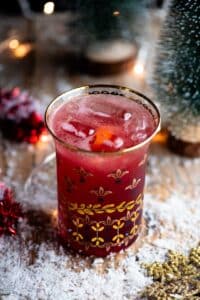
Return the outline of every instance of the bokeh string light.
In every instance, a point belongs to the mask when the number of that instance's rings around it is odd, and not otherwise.
[[[46,2],[44,5],[43,10],[44,14],[49,15],[53,14],[54,12],[55,6],[54,2]]]
[[[20,44],[18,39],[11,39],[8,45],[8,47],[12,50],[13,50],[19,47],[19,43]]]
[[[133,67],[132,72],[135,76],[142,78],[144,77],[146,72],[145,69],[147,62],[148,48],[146,44],[142,46],[139,51],[138,54],[137,58]]]
[[[19,44],[16,48],[10,48],[13,50],[13,54],[15,57],[20,59],[25,57],[26,56],[30,53],[32,49],[32,45],[29,43],[23,43]]]

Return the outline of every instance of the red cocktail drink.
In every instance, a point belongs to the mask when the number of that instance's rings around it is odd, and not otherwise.
[[[150,141],[157,131],[160,124],[160,119],[158,111],[153,103],[144,96],[128,89],[114,86],[99,85],[76,89],[63,94],[51,103],[47,109],[46,116],[46,121],[48,128],[55,139],[57,163],[58,197],[58,227],[60,236],[64,244],[77,252],[89,255],[104,256],[111,252],[116,252],[126,247],[135,241],[140,231],[142,216],[143,194],[147,153]]]

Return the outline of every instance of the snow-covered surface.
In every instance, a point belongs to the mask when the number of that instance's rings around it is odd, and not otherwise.
[[[15,182],[14,186],[18,189],[17,198],[23,203],[27,217],[20,222],[19,233],[16,237],[0,237],[0,298],[4,300],[15,300],[36,299],[49,300],[53,299],[64,300],[78,300],[113,299],[117,300],[140,299],[139,294],[144,287],[152,282],[151,278],[147,277],[140,263],[164,259],[167,249],[175,249],[185,252],[191,247],[197,245],[200,240],[200,202],[198,198],[200,187],[200,182],[196,175],[200,169],[200,160],[187,160],[165,152],[160,153],[153,150],[149,160],[146,194],[144,202],[144,217],[147,228],[145,235],[137,251],[132,246],[126,251],[116,255],[111,255],[105,259],[97,258],[84,258],[70,254],[59,245],[56,238],[55,229],[56,203],[53,199],[55,195],[54,191],[55,183],[54,169],[54,160],[47,161],[47,163],[39,166],[26,185],[26,192],[19,189],[19,183]],[[17,153],[10,150],[11,157],[8,175],[13,173],[16,166],[12,161]],[[179,167],[183,168],[181,172]]]

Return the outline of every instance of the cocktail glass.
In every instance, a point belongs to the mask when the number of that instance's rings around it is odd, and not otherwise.
[[[160,128],[160,115],[158,110],[154,103],[145,96],[140,93],[124,87],[104,85],[94,85],[74,89],[63,94],[50,103],[46,111],[45,118],[47,127],[55,141],[57,167],[58,199],[58,229],[59,235],[63,244],[76,252],[88,255],[93,255],[101,257],[105,256],[111,252],[117,252],[127,247],[135,241],[140,233],[142,221],[143,199],[146,166],[148,149],[151,141]],[[78,96],[93,95],[102,95],[113,95],[117,96],[117,101],[121,101],[125,98],[142,105],[151,115],[154,121],[155,127],[151,135],[147,137],[144,141],[128,148],[113,152],[98,152],[80,149],[64,141],[56,134],[50,121],[53,113],[60,106]]]

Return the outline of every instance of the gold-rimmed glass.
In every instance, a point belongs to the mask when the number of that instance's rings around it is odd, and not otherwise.
[[[106,85],[94,85],[92,86],[86,86],[71,90],[61,95],[51,102],[46,111],[45,118],[46,124],[49,131],[55,140],[57,167],[58,197],[58,226],[59,234],[64,245],[80,253],[88,255],[105,256],[111,252],[116,252],[127,247],[137,239],[140,231],[142,220],[143,194],[144,187],[147,156],[148,149],[151,141],[160,128],[160,115],[158,110],[154,103],[145,96],[140,93],[125,87]],[[146,140],[134,146],[113,152],[97,152],[81,149],[67,143],[56,134],[51,123],[51,117],[55,110],[66,102],[71,101],[74,97],[88,94],[95,95],[115,95],[117,100],[121,101],[125,98],[143,105],[151,114],[155,125],[153,132]]]

